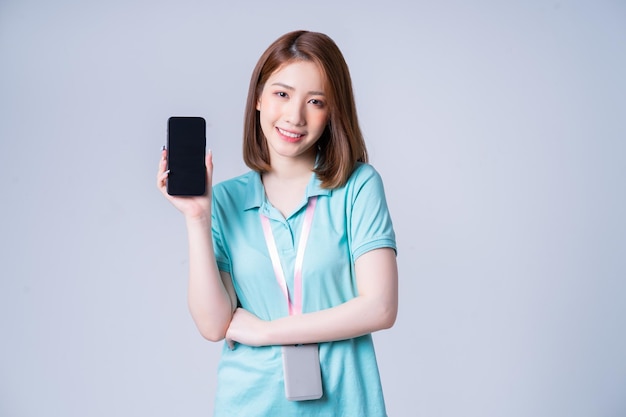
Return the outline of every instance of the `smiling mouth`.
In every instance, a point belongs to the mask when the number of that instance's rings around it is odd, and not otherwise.
[[[299,139],[305,135],[292,132],[287,131],[280,128],[277,128],[278,132],[282,135],[288,138],[293,139]]]

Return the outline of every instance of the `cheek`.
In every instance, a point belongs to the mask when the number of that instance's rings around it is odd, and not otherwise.
[[[271,120],[276,118],[280,113],[280,108],[279,104],[272,100],[264,100],[261,104],[260,100],[257,104],[257,110],[259,110],[261,119]]]
[[[259,108],[259,120],[261,129],[266,138],[273,130],[275,124],[277,120],[276,115],[276,110],[272,107],[276,107],[271,105],[266,101]]]
[[[318,127],[323,130],[325,127],[328,121],[328,114],[325,112],[319,112],[315,114],[314,114],[310,120],[310,121]]]

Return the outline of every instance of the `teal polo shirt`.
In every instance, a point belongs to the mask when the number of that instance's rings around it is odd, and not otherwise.
[[[267,200],[260,175],[253,171],[214,186],[212,230],[216,258],[219,269],[230,273],[240,306],[264,320],[273,320],[288,315],[288,306],[274,273],[261,224],[260,212],[269,218],[290,294],[293,287],[294,264],[308,197],[319,196],[304,257],[302,277],[303,314],[337,306],[355,297],[357,293],[354,261],[370,250],[386,247],[396,250],[395,235],[385,196],[382,178],[370,164],[359,163],[346,184],[338,189],[329,190],[321,188],[319,179],[313,174],[299,207],[286,218]],[[286,401],[283,388],[281,351],[279,346],[253,347],[239,345],[233,350],[223,349],[219,367],[215,415],[234,416],[296,415],[301,416],[386,416],[385,407],[371,335],[353,339],[319,344],[324,394],[320,400],[297,402]]]

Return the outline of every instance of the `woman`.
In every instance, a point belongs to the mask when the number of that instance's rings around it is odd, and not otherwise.
[[[185,215],[190,251],[189,307],[200,334],[212,341],[226,340],[219,367],[215,416],[386,416],[386,412],[371,333],[394,325],[397,311],[397,274],[395,237],[380,176],[368,162],[365,144],[359,127],[348,67],[339,49],[329,37],[321,33],[298,31],[285,34],[268,47],[253,70],[245,113],[244,138],[244,160],[252,171],[216,185],[203,197],[174,197],[166,194],[167,153],[164,149],[157,176],[159,190]],[[283,369],[283,345],[309,344],[318,348],[323,394],[319,399],[295,402],[286,398]],[[211,185],[213,163],[210,151],[206,160],[208,181]]]

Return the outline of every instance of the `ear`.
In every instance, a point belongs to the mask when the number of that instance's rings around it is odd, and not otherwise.
[[[261,103],[261,98],[259,97],[256,104],[256,110],[259,111],[260,111]]]

